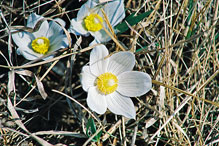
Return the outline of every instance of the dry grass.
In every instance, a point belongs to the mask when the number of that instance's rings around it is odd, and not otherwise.
[[[1,8],[0,15],[0,100],[0,145],[76,145],[132,145],[140,145],[159,146],[163,145],[184,146],[219,146],[219,78],[218,74],[219,64],[219,22],[219,0],[204,1],[200,0],[181,0],[176,1],[162,0],[133,1],[129,0],[125,1],[127,16],[133,13],[140,14],[149,10],[154,10],[149,16],[126,32],[118,35],[118,40],[111,41],[106,44],[112,53],[120,46],[136,53],[136,70],[149,73],[153,79],[153,89],[144,96],[133,98],[137,113],[136,120],[131,120],[115,115],[110,112],[102,115],[93,114],[87,107],[86,100],[86,94],[81,87],[79,77],[82,66],[88,62],[89,52],[88,44],[92,41],[92,37],[77,38],[72,34],[72,47],[58,52],[53,60],[45,61],[29,62],[21,56],[16,55],[16,47],[11,38],[10,29],[15,26],[24,26],[27,17],[32,11],[52,19],[57,17],[65,19],[69,27],[69,20],[76,16],[78,9],[83,2],[63,0],[52,1],[40,0],[31,1],[7,0],[0,1]],[[86,135],[87,124],[89,117],[94,120],[97,131],[89,136]],[[64,64],[61,76],[51,69],[57,64]],[[91,140],[102,130],[100,141],[96,143]],[[45,89],[40,91],[39,87]]]

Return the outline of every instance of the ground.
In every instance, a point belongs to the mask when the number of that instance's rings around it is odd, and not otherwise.
[[[105,43],[111,53],[124,50],[134,52],[136,59],[136,64],[134,70],[148,73],[151,77],[153,85],[151,91],[140,97],[132,97],[136,110],[136,119],[128,119],[124,117],[115,115],[109,111],[102,115],[97,114],[89,109],[86,102],[87,94],[81,87],[80,78],[81,68],[89,62],[89,56],[91,48],[87,48],[92,40],[93,36],[77,36],[70,34],[72,41],[72,47],[59,50],[55,56],[56,60],[48,63],[42,60],[30,62],[21,55],[17,55],[16,51],[17,47],[11,38],[10,30],[19,26],[25,26],[27,17],[33,12],[50,19],[61,18],[66,22],[66,31],[69,27],[71,19],[76,17],[79,9],[86,1],[68,0],[53,0],[49,1],[43,0],[2,0],[0,14],[0,122],[0,145],[35,145],[66,145],[70,146],[89,145],[118,145],[180,146],[219,146],[219,74],[219,53],[219,21],[219,0],[213,0],[178,0],[174,1],[162,0],[149,0],[145,1],[125,0],[126,20],[131,23],[127,18],[131,15],[139,16],[144,13],[144,17],[139,20],[132,16],[131,20],[136,23],[123,32],[117,34],[116,40]],[[44,99],[39,91],[45,92],[48,96]],[[65,54],[69,54],[75,51],[74,56],[70,55],[60,58]],[[23,68],[25,63],[29,63],[29,67]],[[74,49],[76,42],[79,46]],[[60,72],[54,69],[54,65]],[[22,31],[28,29],[23,27]],[[36,84],[37,80],[40,85]]]

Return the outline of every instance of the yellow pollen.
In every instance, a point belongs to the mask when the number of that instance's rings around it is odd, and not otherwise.
[[[85,17],[84,22],[84,26],[88,31],[92,31],[94,32],[98,31],[102,29],[102,25],[103,21],[102,17],[97,14],[90,14],[89,16]]]
[[[31,46],[32,44],[32,49],[36,52],[40,54],[46,54],[47,53],[49,49],[50,43],[49,39],[45,37],[40,37],[36,38],[34,41],[33,39]]]
[[[108,73],[104,73],[97,77],[96,82],[98,90],[103,94],[106,94],[104,95],[112,93],[117,89],[118,85],[118,80],[116,76],[114,74],[110,73],[106,72]]]

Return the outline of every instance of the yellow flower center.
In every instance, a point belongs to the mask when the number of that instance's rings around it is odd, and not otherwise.
[[[104,73],[97,77],[96,83],[97,85],[98,90],[102,93],[106,95],[107,94],[113,93],[117,88],[118,86],[118,80],[116,76],[114,74],[110,73],[106,72],[108,73]]]
[[[33,39],[31,46],[32,44],[32,49],[36,52],[42,54],[46,54],[47,53],[49,49],[50,43],[49,39],[45,37],[40,37],[36,38],[34,41]]]
[[[102,17],[97,14],[90,14],[89,16],[85,17],[84,21],[84,25],[85,27],[88,31],[92,31],[95,32],[100,30],[101,28],[102,30],[102,25],[103,21]]]

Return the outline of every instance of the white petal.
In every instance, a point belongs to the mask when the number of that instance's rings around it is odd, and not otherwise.
[[[123,72],[127,71],[131,71],[133,68],[135,64],[135,57],[133,53],[129,52],[119,52],[115,54],[114,54],[110,57],[109,62],[107,69],[107,71],[112,73],[116,75],[118,75]]]
[[[87,92],[89,88],[94,86],[96,78],[90,71],[90,67],[88,66],[84,66],[82,69],[81,76],[81,80],[82,88]]]
[[[98,4],[92,0],[88,0],[85,4],[83,4],[78,12],[77,17],[77,21],[85,19],[83,18],[86,17],[88,15],[89,15],[90,12],[92,8],[93,8]]]
[[[90,54],[90,69],[92,73],[96,76],[100,76],[98,75],[102,74],[106,72],[107,65],[109,61],[109,58],[105,59],[103,58],[109,55],[109,53],[106,47],[104,46],[106,45],[99,45],[94,48],[93,49]]]
[[[53,36],[50,38],[49,37],[50,43],[50,47],[48,52],[52,52],[58,50],[62,48],[66,48],[68,45],[68,40],[66,36],[67,35],[61,34],[63,35]]]
[[[101,31],[91,32],[90,33],[97,41],[101,43],[107,42],[112,39],[111,38],[103,29],[99,30]]]
[[[151,89],[152,85],[151,77],[146,73],[135,71],[128,71],[123,73],[118,76],[118,86],[117,91],[123,95],[126,96],[134,97],[135,96],[140,96],[146,93]]]
[[[54,56],[55,55],[51,55],[47,57],[45,57],[41,60],[48,60],[53,58]]]
[[[61,34],[63,34],[63,30],[60,25],[55,22],[51,21],[49,23],[49,27],[47,33],[45,37],[49,38],[50,37],[52,36],[55,37]]]
[[[41,16],[36,14],[37,13],[31,13],[33,14],[29,15],[27,22],[27,27],[34,28],[35,26],[39,20],[45,18]]]
[[[110,23],[113,27],[122,21],[125,17],[124,1],[122,0],[114,0],[116,1],[108,2],[104,7],[104,11],[106,14],[110,22]]]
[[[86,31],[82,24],[83,22],[83,20],[75,21],[77,20],[73,19],[72,18],[70,27],[68,31],[77,35],[83,35],[87,36],[89,33],[87,30]]]
[[[64,27],[65,27],[66,24],[65,21],[60,18],[56,18],[52,20],[56,22],[59,24]]]
[[[132,101],[130,98],[122,95],[117,92],[113,92],[113,93],[106,96],[106,100],[108,109],[115,114],[120,115],[122,115],[128,118],[135,119],[136,113],[133,102]]]
[[[29,47],[31,43],[34,38],[34,37],[31,33],[27,32],[19,32],[17,33],[13,33],[12,36],[13,40],[17,46],[22,48],[23,47]]]
[[[107,107],[106,98],[105,100],[105,95],[102,95],[98,92],[96,87],[90,87],[88,90],[87,105],[88,103],[89,108],[99,114],[104,114],[106,111]]]
[[[31,49],[27,47],[21,47],[23,48],[19,48],[18,47],[17,52],[19,55],[23,55],[25,59],[26,58],[28,60],[34,60],[38,58],[43,56],[43,54],[40,54],[35,52]]]
[[[42,24],[40,26],[39,30],[33,33],[33,34],[36,38],[41,37],[46,37],[46,35],[49,29],[49,23],[46,21],[42,22]]]
[[[67,48],[69,44],[69,41],[67,37],[64,33],[63,40],[62,40],[62,46],[60,48]],[[71,38],[70,38],[71,39]],[[70,40],[71,41],[71,40]]]

